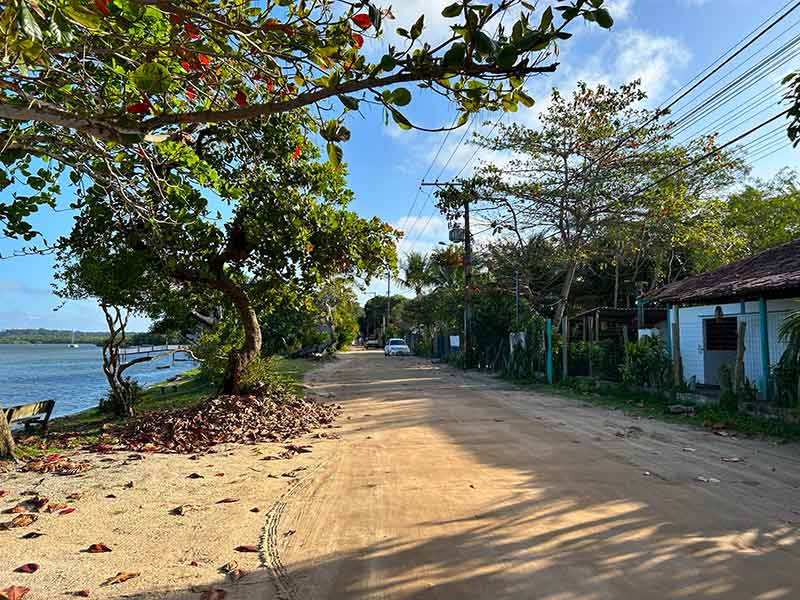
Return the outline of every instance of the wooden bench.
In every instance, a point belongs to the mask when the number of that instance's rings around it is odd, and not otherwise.
[[[7,421],[10,425],[13,423],[19,423],[23,424],[26,431],[33,425],[37,424],[41,424],[43,432],[47,433],[49,420],[53,409],[55,405],[55,400],[46,400],[44,401],[31,403],[9,407],[4,409]]]

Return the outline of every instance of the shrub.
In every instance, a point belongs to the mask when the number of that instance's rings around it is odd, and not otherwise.
[[[625,358],[620,370],[622,379],[625,384],[644,386],[655,388],[664,388],[669,386],[671,382],[670,371],[670,360],[665,343],[659,336],[645,336],[634,342],[630,342],[626,345]]]

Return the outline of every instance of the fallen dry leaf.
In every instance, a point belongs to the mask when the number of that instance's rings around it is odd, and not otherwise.
[[[197,473],[191,473],[188,477],[188,478],[193,479],[199,479],[204,478],[204,476]]]
[[[0,591],[0,599],[7,600],[21,600],[31,589],[23,586],[18,586],[14,585]]]
[[[39,565],[35,563],[29,563],[19,566],[14,570],[15,572],[26,573],[34,573],[39,570]]]
[[[108,546],[102,543],[96,543],[88,546],[87,552],[92,553],[103,553],[113,551]]]
[[[250,509],[250,512],[254,513],[258,513],[260,512],[260,508],[258,507],[254,507]]]
[[[28,526],[37,520],[38,516],[31,514],[21,514],[14,518],[10,523],[10,527],[24,527]]]
[[[103,586],[112,585],[122,583],[131,579],[139,576],[141,574],[138,572],[132,572],[124,571],[116,574],[115,576],[108,579],[100,585]]]
[[[225,498],[217,502],[217,504],[232,503],[238,502],[240,500],[237,498]]]
[[[45,535],[45,534],[38,532],[29,532],[22,536],[21,535],[22,539],[34,539]]]
[[[171,514],[182,516],[189,512],[198,510],[198,506],[194,505],[186,504],[185,505],[181,505],[171,510]]]
[[[256,545],[242,545],[235,548],[236,551],[246,553],[254,553],[258,552],[258,546]]]
[[[195,560],[193,560],[188,564],[193,567],[198,567],[199,565],[199,563]]]
[[[77,597],[88,597],[92,594],[90,589],[84,589],[82,590],[76,591],[73,595]]]
[[[27,512],[27,508],[22,504],[18,504],[16,505],[3,511],[3,513],[8,514],[16,514],[20,513]]]
[[[9,491],[7,490],[0,489],[0,498],[1,498],[9,494]]]
[[[51,513],[59,511],[64,509],[68,507],[68,505],[63,503],[51,503],[47,506],[46,511],[47,513]]]
[[[47,505],[50,500],[46,497],[40,497],[38,496],[28,501],[28,502],[35,510],[39,511]]]
[[[113,499],[117,498],[118,497],[114,494],[109,494],[105,496],[106,498]]]
[[[225,475],[224,472],[219,472],[214,475],[218,477],[223,477]]]
[[[80,500],[83,494],[79,492],[75,492],[67,496],[68,501],[69,500]]]
[[[61,516],[73,513],[76,509],[74,507],[70,507],[63,510],[61,510],[57,515]]]

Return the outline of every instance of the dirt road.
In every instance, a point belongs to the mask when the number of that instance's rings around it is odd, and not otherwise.
[[[263,548],[285,599],[431,598],[441,600],[531,598],[555,600],[619,598],[708,598],[778,600],[800,597],[800,448],[758,441],[738,440],[631,417],[566,399],[524,391],[480,375],[467,375],[415,359],[385,359],[380,352],[349,353],[310,375],[311,387],[333,393],[344,408],[342,438],[324,462],[288,493],[270,514]]]

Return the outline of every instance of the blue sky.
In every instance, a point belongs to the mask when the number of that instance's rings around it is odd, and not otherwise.
[[[568,91],[579,80],[617,85],[640,77],[650,96],[649,103],[655,107],[785,4],[782,0],[606,0],[617,24],[610,32],[578,22],[570,30],[576,35],[562,46],[558,73],[529,81],[529,92],[537,99],[537,107],[504,117],[533,126],[552,86]],[[466,175],[486,157],[467,143],[458,144],[464,133],[461,129],[448,135],[401,131],[393,125],[385,126],[378,111],[349,117],[353,136],[345,147],[345,159],[349,167],[349,181],[356,197],[350,208],[367,217],[376,215],[409,234],[400,247],[401,255],[411,249],[426,251],[447,237],[447,225],[433,207],[427,190],[418,194],[420,180],[428,173],[427,178],[447,180],[463,168]],[[52,310],[62,303],[50,292],[53,264],[50,257],[23,257],[0,261],[0,329],[26,327],[98,330],[105,328],[101,312],[92,302],[69,302],[57,311]],[[393,9],[397,19],[388,29],[410,25],[419,13],[426,12],[428,39],[440,39],[446,25],[438,13],[452,0],[396,0]],[[415,123],[436,128],[452,121],[455,112],[439,98],[421,97],[414,101],[408,114]],[[754,164],[754,175],[768,177],[783,166],[796,167],[796,151],[787,148]],[[71,218],[70,212],[41,212],[35,223],[50,239],[69,230]],[[758,108],[721,141],[778,112],[770,105]],[[786,30],[784,41],[797,34],[800,11],[775,30],[775,37]],[[791,61],[764,81],[765,88],[782,78],[798,60]],[[22,245],[18,242],[0,238],[0,254],[5,255]],[[377,55],[389,40],[368,40],[365,48]],[[361,295],[362,299],[370,292],[386,292],[386,279],[371,284]],[[474,123],[473,129],[488,128],[483,122],[496,120],[499,115],[484,115]],[[132,320],[132,329],[146,329],[146,320]],[[714,119],[713,115],[697,126],[700,133]]]

